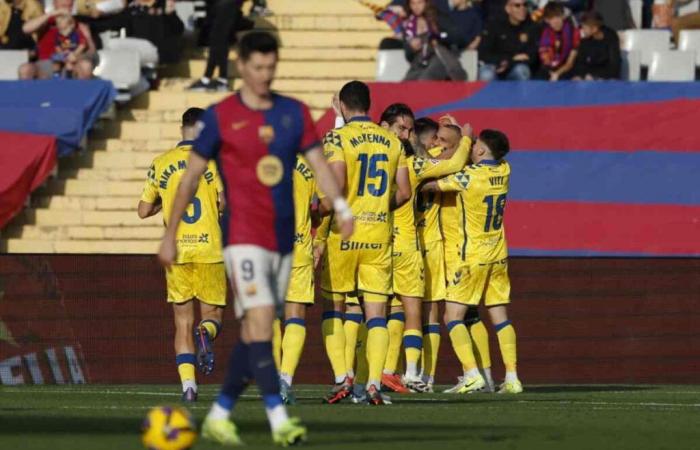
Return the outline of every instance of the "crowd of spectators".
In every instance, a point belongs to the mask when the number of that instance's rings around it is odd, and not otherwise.
[[[376,16],[391,24],[396,36],[392,39],[385,39],[379,48],[404,48],[410,68],[404,79],[451,80],[465,79],[466,75],[459,65],[459,55],[466,49],[477,50],[479,59],[478,78],[482,80],[583,80],[620,78],[621,72],[620,32],[636,27],[628,0],[393,0],[386,10]],[[663,2],[644,0],[643,25],[671,29],[676,40],[681,29],[700,28],[700,11],[676,18],[678,7],[690,0],[667,0]]]
[[[38,0],[0,0],[0,50],[29,50],[30,62],[21,66],[19,73],[20,79],[47,78],[90,78],[98,61],[98,50],[104,46],[100,36],[106,32],[118,33],[123,36],[150,41],[158,50],[159,63],[164,64],[177,63],[183,55],[185,26],[176,13],[175,0],[45,0],[45,4]],[[199,43],[211,47],[205,76],[211,77],[215,69],[219,69],[218,82],[204,88],[223,90],[228,89],[228,49],[235,39],[235,32],[252,28],[254,23],[251,19],[257,16],[266,16],[271,13],[265,0],[252,0],[250,18],[243,17],[242,10],[245,0],[218,0],[206,2],[208,9],[206,17],[199,25]]]

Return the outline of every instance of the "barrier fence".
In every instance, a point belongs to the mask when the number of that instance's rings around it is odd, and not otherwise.
[[[700,259],[513,258],[509,266],[514,291],[511,317],[518,333],[519,373],[529,383],[700,383]],[[72,255],[0,255],[0,384],[105,383],[178,383],[172,340],[172,313],[164,300],[164,274],[152,256]],[[307,344],[296,379],[300,383],[330,383],[331,373],[320,335],[320,304],[309,309]],[[223,333],[214,346],[220,361],[213,375],[199,382],[221,383],[228,352],[238,332],[231,307],[225,311]],[[448,383],[461,372],[444,329],[438,371],[438,381]],[[491,352],[497,379],[503,374],[495,336],[491,331]]]

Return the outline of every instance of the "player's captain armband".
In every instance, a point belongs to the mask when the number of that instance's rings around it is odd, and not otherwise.
[[[333,205],[335,211],[339,216],[343,220],[349,220],[353,218],[352,210],[345,199],[341,197],[339,197],[334,200]]]

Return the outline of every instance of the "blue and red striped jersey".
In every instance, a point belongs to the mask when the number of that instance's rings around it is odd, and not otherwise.
[[[255,245],[284,254],[292,252],[295,223],[292,182],[297,153],[303,153],[320,144],[308,107],[300,101],[273,93],[273,106],[266,110],[254,110],[245,105],[237,93],[210,107],[205,111],[199,124],[200,132],[193,145],[194,151],[208,159],[216,159],[225,187],[227,205],[222,222],[224,245],[245,244]]]

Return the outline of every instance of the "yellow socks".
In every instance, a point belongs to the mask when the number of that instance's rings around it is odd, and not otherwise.
[[[276,318],[273,323],[273,340],[272,342],[273,356],[277,370],[279,371],[281,364],[281,349],[282,343],[281,320]]]
[[[433,383],[435,375],[441,338],[440,333],[440,324],[436,323],[432,323],[430,324],[424,325],[423,330],[424,339],[423,344],[423,352],[422,356],[423,366],[423,374],[424,380],[428,383]]]
[[[345,338],[342,317],[342,313],[335,311],[325,311],[322,316],[322,331],[325,348],[333,370],[336,383],[341,383],[347,375],[347,369],[345,361]]]
[[[465,372],[472,370],[477,368],[470,337],[465,324],[460,320],[448,322],[447,327],[452,345],[455,352],[462,365]]]
[[[392,374],[396,373],[402,345],[402,340],[405,324],[405,314],[402,312],[397,312],[389,315],[387,323],[388,337],[388,345],[385,364],[384,362],[384,374]]]
[[[195,373],[195,369],[196,359],[193,353],[176,354],[176,362],[182,386],[183,392],[192,387],[196,392],[197,389]]]
[[[204,327],[207,331],[211,340],[215,340],[218,335],[220,331],[221,326],[220,322],[213,320],[209,319],[205,319],[200,322],[200,327]]]
[[[418,363],[422,352],[423,342],[422,331],[410,329],[403,332],[403,345],[405,353],[406,368],[405,372],[407,376],[416,377],[418,374]]]
[[[349,376],[353,377],[354,375],[355,358],[358,345],[358,333],[360,329],[363,318],[363,314],[359,313],[345,313],[345,318],[343,326],[345,337],[345,364]]]
[[[369,374],[368,379],[368,385],[375,385],[378,390],[381,386],[381,381],[382,371],[385,362],[389,340],[386,319],[382,317],[376,317],[367,321],[367,350],[368,370]]]
[[[292,385],[292,380],[298,365],[304,346],[306,334],[305,320],[300,318],[290,318],[285,321],[285,327],[282,342],[282,358],[280,368],[280,376],[288,385]]]
[[[479,321],[468,327],[468,330],[474,345],[474,355],[479,368],[490,368],[491,366],[488,331],[483,322],[479,320]]]
[[[494,326],[495,330],[496,330],[502,357],[506,372],[506,374],[516,372],[517,359],[516,334],[510,320],[506,321]]]
[[[362,324],[359,329],[358,336],[358,343],[356,357],[356,363],[355,383],[362,385],[367,383],[368,377],[367,343],[368,331],[366,325]]]

